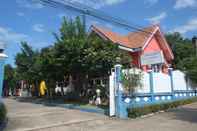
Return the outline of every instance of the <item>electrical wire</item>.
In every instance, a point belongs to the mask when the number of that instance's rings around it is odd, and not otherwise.
[[[129,31],[134,30],[136,30],[140,32],[143,32],[148,35],[152,35],[152,32],[150,32],[143,30],[144,29],[139,26],[135,25],[132,26],[129,22],[125,21],[127,20],[122,20],[122,19],[110,16],[103,12],[95,9],[88,6],[86,6],[78,2],[72,2],[65,0],[60,0],[62,1],[56,0],[37,0],[39,3],[45,6],[48,6],[59,9],[59,8],[63,9],[67,9],[82,13],[82,14],[86,15],[91,16],[104,21],[107,22],[117,25],[121,27],[123,27]],[[34,0],[33,0],[34,2],[36,1]]]

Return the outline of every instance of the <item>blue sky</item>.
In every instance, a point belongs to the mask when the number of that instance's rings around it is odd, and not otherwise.
[[[14,58],[16,53],[20,51],[20,41],[28,41],[34,49],[38,49],[53,44],[54,40],[52,33],[54,32],[58,32],[63,15],[68,18],[72,18],[80,14],[72,11],[52,8],[43,6],[39,4],[33,4],[29,2],[31,0],[1,0],[0,9],[0,42],[4,42],[7,45],[6,52],[9,57],[6,63],[14,64]],[[102,11],[112,16],[121,18],[130,21],[131,25],[137,25],[143,27],[153,24],[159,23],[161,25],[163,32],[170,32],[179,31],[183,36],[188,37],[192,37],[193,35],[197,35],[197,0],[70,0],[74,2],[77,1]],[[91,17],[87,17],[87,25],[96,24],[96,25],[105,26],[121,33],[125,33],[126,31],[109,23],[103,22],[98,20]]]

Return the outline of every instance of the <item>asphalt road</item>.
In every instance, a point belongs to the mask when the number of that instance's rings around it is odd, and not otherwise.
[[[20,102],[16,100],[12,99],[4,99],[5,104],[7,105],[8,111],[8,115],[9,119],[8,124],[6,131],[197,131],[197,103],[195,103],[183,106],[176,109],[171,110],[167,112],[159,113],[140,118],[134,119],[122,120],[114,118],[109,118],[109,117],[98,114],[83,112],[76,110],[65,109],[60,107],[53,107],[45,106],[40,104],[36,104],[29,102]]]

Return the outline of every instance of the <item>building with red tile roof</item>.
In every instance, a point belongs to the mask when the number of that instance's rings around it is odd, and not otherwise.
[[[171,49],[166,40],[159,26],[157,25],[153,25],[151,26],[138,31],[129,33],[126,35],[122,35],[114,32],[106,28],[96,26],[92,25],[94,26],[91,26],[91,31],[96,33],[97,34],[102,38],[105,40],[109,40],[113,43],[118,45],[120,49],[127,51],[131,54],[132,60],[133,65],[146,71],[154,67],[158,68],[164,72],[167,72],[168,69],[171,65],[172,61],[174,58],[174,56]],[[152,57],[154,53],[159,54],[160,53],[162,58],[162,62],[158,63],[155,61],[155,63],[152,61],[156,60],[155,58],[151,61],[150,57],[148,58],[147,55],[151,56]],[[148,63],[152,63],[150,64],[146,64],[142,61],[142,57],[143,57],[150,59]]]

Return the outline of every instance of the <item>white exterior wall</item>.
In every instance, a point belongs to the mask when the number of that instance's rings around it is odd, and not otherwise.
[[[187,84],[185,78],[185,74],[182,72],[178,70],[174,71],[173,72],[173,78],[174,90],[186,90],[187,88]]]
[[[170,76],[168,74],[160,73],[153,73],[153,91],[154,93],[158,93],[171,92],[171,83]]]

